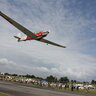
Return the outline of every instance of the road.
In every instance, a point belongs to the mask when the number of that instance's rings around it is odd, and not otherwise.
[[[19,84],[9,82],[1,81],[0,82],[0,92],[3,92],[11,95],[12,96],[91,96],[93,95],[84,94],[86,95],[82,95],[75,93],[67,92],[52,90],[40,88],[37,88],[30,86]]]

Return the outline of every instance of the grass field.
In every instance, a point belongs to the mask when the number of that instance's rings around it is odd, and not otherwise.
[[[10,95],[3,93],[0,92],[0,96],[10,96]]]
[[[96,95],[96,90],[91,89],[89,92]]]

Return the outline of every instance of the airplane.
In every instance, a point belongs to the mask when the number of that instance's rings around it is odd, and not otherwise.
[[[26,37],[22,39],[20,36],[14,36],[17,40],[18,42],[23,41],[31,40],[35,40],[45,43],[47,43],[47,46],[49,44],[60,47],[65,48],[67,47],[62,45],[61,45],[54,42],[50,41],[46,39],[43,38],[46,37],[49,33],[49,31],[42,32],[34,33],[29,30],[23,26],[12,19],[0,11],[0,16],[4,18],[5,19],[14,26],[26,35]]]

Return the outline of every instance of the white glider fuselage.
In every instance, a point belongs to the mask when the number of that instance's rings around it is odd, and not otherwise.
[[[35,40],[39,40],[42,39],[48,35],[49,33],[47,30],[46,32],[42,32],[34,33],[37,37],[36,36]],[[34,40],[34,39],[28,36],[27,36],[23,38],[22,37],[17,35],[18,36],[14,36],[17,40],[18,38],[18,42],[22,41],[33,40]]]

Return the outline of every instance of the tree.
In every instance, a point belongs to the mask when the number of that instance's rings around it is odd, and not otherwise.
[[[4,73],[4,75],[11,75],[8,73]]]
[[[96,81],[94,79],[93,81],[92,79],[91,84],[96,84]]]
[[[51,75],[47,77],[46,80],[47,81],[50,83],[55,82],[57,82],[57,78]]]
[[[78,81],[75,80],[72,82],[76,83]]]
[[[18,74],[11,74],[11,76],[18,76]]]
[[[34,78],[41,80],[45,80],[41,77],[36,77]]]
[[[26,74],[28,75],[24,75],[24,77],[29,78],[37,78],[33,75]]]
[[[68,83],[69,81],[68,77],[61,77],[59,80],[60,83]]]

